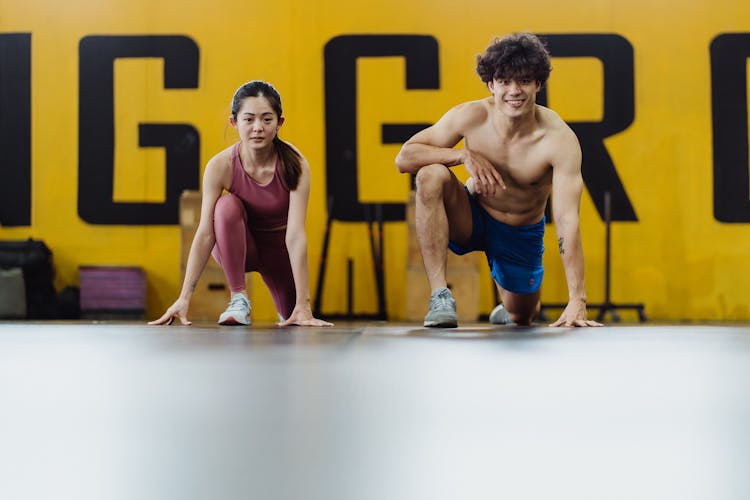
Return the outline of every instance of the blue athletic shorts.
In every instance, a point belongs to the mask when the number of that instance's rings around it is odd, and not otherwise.
[[[545,228],[545,218],[536,224],[521,226],[511,226],[496,220],[487,213],[467,190],[472,213],[473,227],[471,239],[467,247],[463,247],[453,242],[449,242],[449,247],[454,253],[461,255],[473,251],[485,251],[492,276],[502,288],[511,292],[527,294],[536,292],[541,285],[544,273],[542,258],[544,250],[543,240]]]

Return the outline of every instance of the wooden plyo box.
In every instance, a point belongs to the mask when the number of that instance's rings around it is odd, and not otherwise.
[[[459,256],[448,250],[447,258],[446,281],[456,301],[458,317],[459,321],[476,322],[480,315],[479,298],[480,277],[479,266],[480,259],[484,257],[476,252]],[[409,321],[422,321],[427,313],[431,291],[424,268],[421,251],[416,238],[416,229],[414,212],[415,208],[415,194],[412,190],[407,206],[406,213],[408,232],[408,247],[406,273],[406,280],[407,286],[405,319]]]
[[[214,259],[210,256],[191,299],[188,315],[188,319],[200,321],[216,321],[221,313],[225,310],[229,302],[230,294],[223,270]],[[201,198],[201,192],[192,190],[186,190],[181,194],[180,201],[181,255],[181,280],[184,280],[187,260],[194,235],[200,220]],[[245,279],[248,296],[252,299],[250,278],[247,273]]]

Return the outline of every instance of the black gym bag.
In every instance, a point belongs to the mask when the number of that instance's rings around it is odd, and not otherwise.
[[[16,268],[22,268],[25,286],[26,314],[26,319],[51,319],[56,317],[56,294],[53,283],[54,275],[51,252],[44,242],[37,240],[29,239],[24,241],[0,241],[0,267],[5,269]]]

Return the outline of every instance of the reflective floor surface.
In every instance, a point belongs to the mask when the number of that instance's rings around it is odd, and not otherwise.
[[[470,499],[676,499],[747,500],[750,496],[750,332],[747,325],[645,325],[576,329],[464,326],[455,330],[429,330],[413,325],[386,323],[338,324],[330,329],[279,329],[270,324],[250,328],[207,325],[156,327],[131,323],[2,323],[0,332],[0,499],[150,500],[235,499],[365,500]]]

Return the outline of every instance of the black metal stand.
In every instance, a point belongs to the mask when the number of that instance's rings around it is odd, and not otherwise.
[[[611,197],[610,191],[605,191],[604,196],[605,222],[605,266],[604,303],[594,304],[587,303],[587,309],[598,309],[596,320],[603,321],[608,312],[614,322],[620,322],[620,317],[616,310],[621,309],[625,309],[636,310],[640,322],[646,322],[647,318],[643,303],[622,303],[618,304],[611,301],[610,289],[611,279]],[[545,309],[564,309],[568,304],[542,303],[539,317],[546,318]]]
[[[332,215],[333,199],[329,196],[328,203],[328,213],[326,223],[315,297],[313,307],[313,316],[329,319],[358,320],[387,320],[385,296],[384,267],[384,259],[383,254],[384,248],[383,225],[382,204],[373,204],[375,209],[375,217],[377,224],[377,242],[373,229],[373,223],[370,204],[366,204],[364,208],[366,221],[368,225],[369,236],[377,293],[378,309],[377,313],[353,313],[353,260],[348,258],[347,267],[347,313],[322,313],[321,308],[325,276],[327,269],[328,250],[329,246],[332,226]]]
[[[375,219],[377,222],[377,243],[373,233],[373,221],[370,212],[370,205],[365,205],[365,216],[367,221],[370,244],[377,292],[378,308],[378,319],[387,320],[385,297],[384,266],[384,245],[382,204],[375,204]]]

